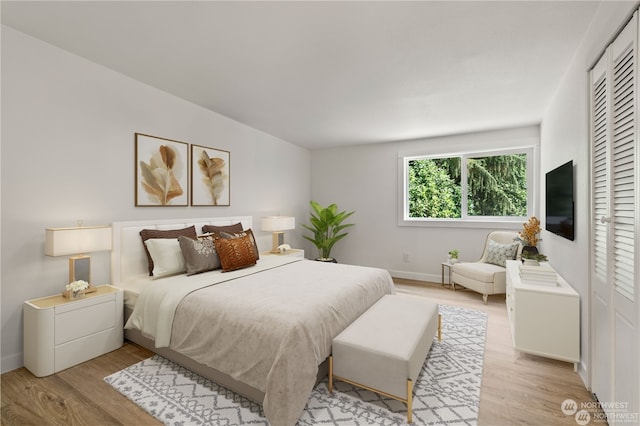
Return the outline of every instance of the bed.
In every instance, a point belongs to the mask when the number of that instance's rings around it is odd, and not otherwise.
[[[193,275],[179,274],[155,279],[149,276],[148,262],[140,234],[143,229],[172,230],[194,226],[200,235],[204,225],[225,226],[240,222],[245,230],[252,228],[252,216],[123,222],[113,222],[112,282],[125,291],[125,337],[262,405],[267,419],[274,425],[294,425],[299,417],[315,384],[326,375],[326,359],[330,355],[332,339],[383,296],[395,291],[388,271],[376,268],[318,262],[286,256],[261,256],[256,265],[227,272],[217,270]]]

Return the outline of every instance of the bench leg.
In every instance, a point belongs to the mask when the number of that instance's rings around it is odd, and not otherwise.
[[[412,423],[412,395],[413,389],[412,380],[408,378],[407,383],[407,423]]]
[[[333,387],[333,358],[331,354],[329,357],[329,370],[328,377],[329,383],[328,387],[329,393],[332,393]]]
[[[441,341],[442,339],[442,316],[440,313],[438,316],[438,324],[437,329],[438,341]]]

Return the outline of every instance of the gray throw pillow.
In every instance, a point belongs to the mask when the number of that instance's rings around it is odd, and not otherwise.
[[[185,262],[187,271],[187,275],[192,275],[212,270],[219,269],[221,265],[215,246],[214,237],[199,237],[195,239],[183,236],[178,237],[178,239]]]

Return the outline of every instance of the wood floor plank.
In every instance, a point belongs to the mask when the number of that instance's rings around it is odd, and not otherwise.
[[[592,396],[573,369],[572,364],[519,353],[513,349],[503,294],[490,296],[485,306],[479,294],[465,290],[451,290],[438,284],[396,279],[397,292],[421,295],[440,303],[480,310],[488,314],[479,417],[479,426],[542,425],[576,425],[575,418],[562,414],[561,403],[570,398],[579,403],[593,401]],[[151,356],[152,352],[127,341],[120,349],[48,377],[37,378],[24,368],[3,374],[0,378],[1,394],[1,425],[32,425],[160,425],[158,421],[106,384],[102,378]]]
[[[572,399],[579,403],[594,401],[593,396],[585,387],[579,375],[573,371],[573,364],[526,354],[520,353],[513,348],[504,295],[489,295],[488,303],[484,305],[480,294],[464,289],[453,291],[438,284],[396,279],[396,286],[399,292],[422,295],[428,297],[441,304],[449,304],[487,312],[488,318],[478,425],[498,426],[517,425],[576,425],[575,417],[564,415],[561,409],[562,402],[567,399]]]

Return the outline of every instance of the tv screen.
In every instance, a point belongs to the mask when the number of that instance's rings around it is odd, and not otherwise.
[[[574,201],[573,162],[570,161],[550,171],[546,175],[546,218],[545,222],[546,230],[555,234],[573,241],[574,239]]]

